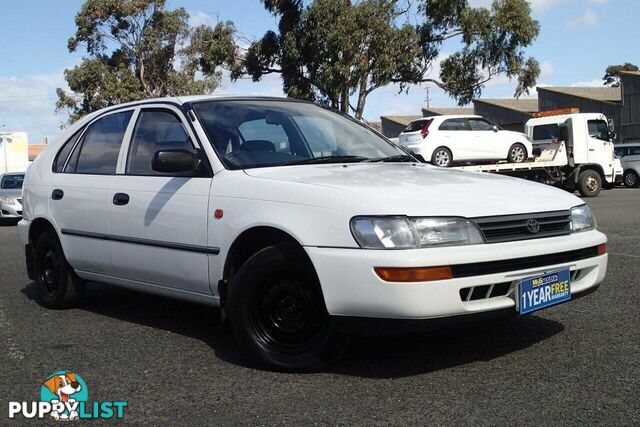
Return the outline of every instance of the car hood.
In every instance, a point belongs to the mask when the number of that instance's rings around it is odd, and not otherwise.
[[[0,189],[0,197],[9,197],[20,198],[22,195],[22,190],[20,189]]]
[[[262,191],[261,197],[276,201],[314,205],[332,209],[345,209],[356,215],[439,215],[472,217],[565,210],[583,203],[580,199],[564,191],[549,186],[515,178],[483,173],[437,168],[429,165],[405,163],[378,163],[374,164],[342,164],[294,166],[252,169],[244,171],[250,176],[271,182],[290,183],[287,187],[257,186],[255,191]],[[267,187],[277,191],[265,191]]]

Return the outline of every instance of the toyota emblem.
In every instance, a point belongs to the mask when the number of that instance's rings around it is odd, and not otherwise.
[[[528,231],[532,234],[535,234],[539,232],[540,230],[540,225],[538,221],[534,219],[529,219],[527,223],[527,227]]]

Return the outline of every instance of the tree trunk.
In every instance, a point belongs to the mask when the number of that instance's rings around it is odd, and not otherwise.
[[[355,113],[355,118],[358,120],[362,119],[362,117],[366,101],[367,94],[367,84],[368,76],[365,75],[361,78],[360,83],[358,98],[357,105]]]
[[[349,113],[349,90],[348,88],[344,88],[341,94],[341,104],[340,109],[342,113],[347,114]]]

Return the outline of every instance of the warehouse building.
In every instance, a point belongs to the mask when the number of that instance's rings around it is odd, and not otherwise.
[[[577,108],[580,112],[591,113],[602,113],[612,120],[617,137],[615,142],[627,142],[640,141],[640,72],[623,72],[620,77],[622,87],[538,87],[538,99],[477,99],[473,101],[473,108],[422,108],[422,116],[382,116],[382,132],[389,137],[396,137],[411,121],[421,117],[449,114],[480,115],[508,130],[523,132],[525,123],[531,118],[535,112],[572,108]]]

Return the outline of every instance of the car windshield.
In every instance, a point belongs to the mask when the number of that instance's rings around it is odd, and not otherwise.
[[[358,162],[369,160],[414,161],[404,151],[366,127],[353,120],[310,103],[285,101],[238,100],[230,101],[214,100],[194,103],[193,108],[217,153],[229,169],[244,169],[271,166],[285,166],[299,164]]]
[[[22,189],[24,179],[24,175],[4,175],[0,183],[0,189]]]

